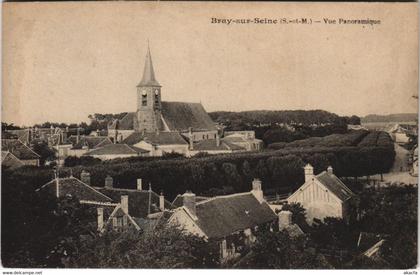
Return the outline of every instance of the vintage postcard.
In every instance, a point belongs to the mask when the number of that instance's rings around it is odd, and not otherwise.
[[[170,269],[189,268],[210,269],[415,269],[417,265],[418,146],[418,3],[135,2],[28,2],[2,4],[2,94],[1,263],[6,273],[21,268],[104,268]]]

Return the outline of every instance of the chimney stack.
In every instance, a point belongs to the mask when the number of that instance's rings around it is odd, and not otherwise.
[[[81,128],[77,127],[77,134],[76,139],[76,143],[79,143],[80,139],[80,129]]]
[[[102,231],[104,226],[104,210],[101,206],[100,208],[97,208],[97,218],[98,228],[97,226],[98,231]]]
[[[283,211],[279,212],[278,217],[279,231],[283,230],[288,227],[292,224],[292,212],[285,210],[287,211]]]
[[[96,131],[96,135],[99,137],[100,136],[100,132],[98,128]]]
[[[190,191],[187,191],[187,192],[183,194],[183,205],[195,218],[196,216],[196,195]]]
[[[255,178],[252,183],[252,190],[251,192],[260,203],[262,203],[264,200],[262,188],[262,184],[260,179]]]
[[[139,178],[137,180],[137,190],[142,190],[142,180],[143,179]]]
[[[107,177],[105,179],[105,188],[110,189],[114,188],[113,187],[113,178],[111,176],[107,175]]]
[[[314,174],[313,167],[308,163],[304,168],[305,179],[305,183],[313,180],[314,178]]]
[[[189,127],[189,150],[193,150],[193,140],[192,127]]]
[[[121,198],[121,207],[123,211],[127,214],[128,214],[128,195],[122,195]]]
[[[164,197],[163,193],[160,193],[159,200],[159,207],[160,211],[164,211],[165,207],[164,202]]]
[[[83,169],[80,176],[80,180],[85,183],[85,184],[90,185],[90,173],[84,170]]]
[[[218,133],[216,135],[216,146],[219,147],[220,145],[220,137]]]
[[[333,170],[332,166],[328,166],[327,171],[328,174],[332,175],[333,174]]]

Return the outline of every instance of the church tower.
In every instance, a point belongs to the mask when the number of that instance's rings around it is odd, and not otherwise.
[[[137,86],[137,122],[135,125],[135,130],[139,132],[143,131],[150,132],[154,132],[162,128],[161,125],[161,85],[156,81],[153,66],[152,59],[149,46],[148,46],[142,80],[140,82]]]

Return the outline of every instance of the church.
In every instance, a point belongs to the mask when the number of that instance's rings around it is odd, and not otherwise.
[[[142,148],[151,152],[151,155],[160,155],[164,152],[175,152],[187,155],[187,153],[190,148],[191,144],[205,140],[214,140],[215,144],[218,134],[218,129],[215,124],[205,110],[201,103],[171,102],[162,101],[162,87],[156,79],[149,46],[148,46],[142,79],[137,86],[137,110],[134,112],[130,112],[120,119],[114,120],[108,127],[108,137],[116,143],[123,143]]]

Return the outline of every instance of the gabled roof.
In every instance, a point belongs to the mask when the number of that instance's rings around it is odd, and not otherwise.
[[[17,130],[10,130],[6,132],[11,134],[16,135],[19,140],[24,143],[29,141],[30,136],[30,130],[28,129],[21,129]]]
[[[195,222],[208,238],[221,238],[236,232],[250,228],[276,220],[278,218],[270,208],[266,202],[260,203],[251,192],[243,193],[224,196],[215,197],[211,199],[196,203],[196,213],[197,219]]]
[[[24,165],[25,164],[11,153],[6,151],[1,151],[1,165],[4,166],[11,168],[16,168]]]
[[[115,217],[120,217],[127,216],[127,222],[131,223],[138,231],[140,228],[136,221],[135,220],[130,214],[125,212],[122,208],[120,204],[118,204],[113,210],[112,212],[104,223],[104,230],[109,229],[107,228],[112,228],[112,219]]]
[[[73,145],[73,149],[82,149],[83,146],[87,146],[89,150],[90,149],[98,148],[104,146],[108,144],[112,144],[112,142],[108,137],[102,136],[80,136],[79,141],[78,143],[77,140],[77,136],[71,135],[68,139]]]
[[[149,152],[149,151],[139,148],[125,144],[114,144],[112,143],[96,149],[95,149],[84,154],[84,155],[88,156],[101,155],[134,155],[132,154],[139,155],[144,154]]]
[[[183,195],[178,194],[171,204],[171,208],[177,208],[183,206]],[[198,196],[196,196],[196,201],[197,203],[205,200],[210,199],[210,197]]]
[[[171,131],[187,131],[191,126],[195,130],[216,130],[216,126],[208,114],[205,110],[201,103],[170,102],[162,102],[162,108],[161,112],[166,124]]]
[[[363,252],[367,251],[367,250],[386,237],[387,236],[382,234],[376,233],[364,232],[360,232],[357,244],[358,249]]]
[[[121,202],[121,195],[128,195],[128,204],[129,208],[128,211],[131,216],[135,218],[143,218],[147,217],[148,213],[149,203],[149,190],[124,189],[114,188],[96,187],[96,190],[106,195],[116,202]],[[152,191],[150,192],[151,206],[151,213],[159,212],[159,195]],[[170,208],[170,202],[165,199],[165,208],[168,209]]]
[[[341,200],[345,201],[356,195],[340,180],[340,179],[333,174],[329,174],[328,172],[324,171],[316,176],[316,179]]]
[[[40,159],[40,156],[27,146],[17,139],[2,139],[2,146],[1,150],[4,151],[8,151],[12,153],[13,155],[19,159],[24,160]]]
[[[135,132],[130,135],[125,139],[121,142],[127,144],[132,145],[136,144],[143,140],[148,143],[155,145],[186,145],[188,144],[179,132],[161,132],[157,133],[155,132],[151,133],[147,133]]]
[[[74,177],[70,177],[64,178],[55,179],[47,183],[37,190],[48,190],[51,194],[56,195],[57,193],[57,180],[58,182],[59,197],[64,197],[62,196],[70,195],[77,198],[81,201],[97,202],[102,203],[112,202],[112,199],[94,189],[94,188]]]
[[[137,121],[136,112],[128,112],[130,113],[126,113],[121,119],[117,119],[112,122],[109,126],[108,129],[114,130],[112,129],[125,130],[133,130],[134,128],[134,124],[138,122]]]
[[[220,144],[221,145],[217,146],[216,139],[210,139],[206,140],[203,140],[198,142],[193,146],[193,150],[198,151],[236,151],[245,150],[245,148],[227,141],[221,140],[220,139]]]
[[[142,80],[140,82],[137,86],[137,87],[142,86],[160,86],[160,85],[155,78],[154,70],[152,60],[152,59],[149,46],[147,52],[146,56],[145,63]]]

